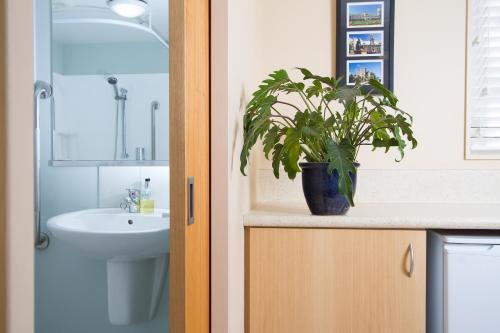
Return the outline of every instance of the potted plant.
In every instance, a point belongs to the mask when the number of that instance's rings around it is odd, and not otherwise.
[[[240,170],[244,175],[251,149],[260,138],[263,144],[263,151],[267,159],[271,159],[274,176],[278,178],[281,165],[290,179],[294,179],[298,172],[302,172],[302,181],[305,197],[311,213],[317,215],[334,215],[345,214],[354,203],[353,198],[356,186],[357,156],[361,145],[371,145],[373,149],[382,148],[387,152],[391,147],[396,147],[399,151],[402,160],[408,141],[413,149],[418,145],[412,130],[412,117],[397,106],[398,100],[394,94],[383,86],[379,81],[372,79],[363,84],[358,82],[352,87],[341,86],[340,79],[315,75],[305,68],[298,68],[304,77],[300,82],[293,81],[285,70],[274,71],[258,88],[246,108],[244,119],[244,142],[240,157],[241,165]],[[294,95],[298,104],[289,98]]]

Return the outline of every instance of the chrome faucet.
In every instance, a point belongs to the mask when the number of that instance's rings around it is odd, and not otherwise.
[[[128,195],[120,205],[121,208],[129,212],[130,213],[138,213],[139,211],[140,197],[140,190],[136,189],[132,189],[128,188],[130,189],[125,189],[128,191]]]

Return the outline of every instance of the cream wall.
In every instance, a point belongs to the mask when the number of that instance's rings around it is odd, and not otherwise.
[[[316,72],[327,75],[333,73],[334,51],[335,2],[331,0],[257,0],[251,1],[231,0],[213,0],[212,5],[212,75],[213,123],[213,164],[213,228],[212,232],[213,260],[213,332],[243,332],[243,234],[242,217],[248,206],[261,202],[264,195],[269,199],[303,203],[299,180],[292,184],[287,180],[275,181],[271,174],[270,164],[258,150],[253,155],[249,178],[243,180],[237,170],[239,163],[237,158],[241,144],[241,106],[247,102],[250,94],[267,74],[278,68],[292,69],[297,66],[305,66]],[[481,192],[480,182],[489,180],[500,186],[500,161],[464,161],[465,45],[466,0],[397,0],[395,6],[395,92],[400,99],[402,107],[415,116],[414,129],[420,145],[415,151],[409,151],[402,163],[394,163],[395,154],[373,153],[367,148],[360,153],[359,160],[362,164],[360,175],[364,180],[358,197],[366,201],[384,199],[373,187],[371,179],[377,179],[377,185],[386,186],[382,191],[399,190],[389,196],[388,200],[425,201],[429,198],[440,201],[451,200],[462,201],[467,199],[467,190],[473,188],[475,202],[488,201],[493,185]],[[455,189],[466,193],[456,197],[453,185],[469,178],[471,187],[465,185]],[[440,186],[448,186],[445,194],[428,192],[439,191]],[[251,201],[246,197],[250,187]],[[401,187],[401,181],[411,185]],[[499,201],[496,196],[490,200]]]
[[[317,42],[307,36],[309,29],[320,32],[316,40],[331,39],[331,6],[328,0],[317,0],[318,7],[310,8],[309,1],[277,1],[215,0],[211,2],[212,10],[212,46],[212,210],[212,332],[244,332],[244,300],[243,296],[244,280],[244,231],[242,223],[242,215],[250,209],[251,201],[250,194],[257,184],[251,182],[256,180],[255,167],[249,170],[250,177],[243,177],[239,171],[239,155],[242,144],[242,119],[244,108],[252,92],[264,75],[278,67],[293,67],[306,61],[320,64],[332,61],[331,52],[309,52]],[[295,24],[304,12],[309,17],[320,17],[319,21],[311,18],[307,30],[291,24],[287,19],[294,18]],[[294,60],[293,48],[297,48],[297,39],[304,43],[299,63]],[[282,36],[285,29],[291,38],[270,38],[271,35]],[[283,54],[287,54],[286,61],[281,61]],[[327,42],[328,48],[332,44]]]
[[[241,295],[243,288],[243,254],[244,232],[240,222],[243,212],[248,211],[250,205],[249,192],[249,179],[242,176],[239,172],[239,148],[242,144],[242,115],[249,88],[255,85],[252,72],[255,68],[257,20],[258,16],[256,2],[243,0],[213,0],[211,4],[211,23],[212,77],[211,134],[212,150],[211,163],[212,177],[211,181],[212,195],[211,269],[212,275],[211,295],[212,299],[212,332],[243,332],[243,299]]]
[[[32,93],[33,77],[32,2],[28,0],[6,0],[7,9],[5,14],[7,30],[7,109],[6,120],[7,154],[6,158],[7,172],[7,180],[5,200],[7,204],[7,229],[6,233],[7,259],[7,333],[32,332],[34,328],[34,259],[33,214],[34,210],[33,195],[33,145],[32,136],[25,133],[32,133],[33,125]],[[32,240],[27,243],[26,237]]]
[[[395,6],[395,92],[401,102],[401,107],[415,116],[414,126],[419,145],[417,150],[409,151],[402,163],[394,163],[394,159],[382,152],[374,154],[367,148],[358,156],[363,168],[372,169],[500,169],[500,161],[472,161],[464,159],[465,85],[466,0],[397,0]],[[291,69],[297,66],[304,66],[326,75],[333,73],[332,66],[333,53],[331,40],[336,37],[330,34],[335,25],[332,8],[334,1],[324,0],[311,1],[303,0],[279,0],[263,1],[259,0],[260,12],[260,30],[271,32],[263,35],[258,47],[264,51],[259,55],[254,73],[262,78],[268,73],[277,68]],[[263,157],[261,153],[257,162],[252,166],[258,169],[269,169],[269,164]]]
[[[211,332],[228,332],[228,312],[229,290],[228,285],[229,277],[228,246],[229,242],[228,209],[228,162],[228,113],[228,54],[227,50],[228,44],[228,15],[227,0],[211,1],[211,72],[218,75],[211,75],[211,161],[211,285]],[[212,143],[218,142],[217,147]]]

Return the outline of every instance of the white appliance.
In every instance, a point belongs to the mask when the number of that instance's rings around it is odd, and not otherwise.
[[[500,267],[500,233],[496,232],[428,232],[427,303],[427,333],[500,333],[500,328]]]

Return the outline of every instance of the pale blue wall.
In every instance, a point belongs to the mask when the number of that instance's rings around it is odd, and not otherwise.
[[[64,50],[63,45],[62,45],[58,43],[52,43],[52,59],[51,63],[52,67],[52,70],[57,73],[62,73],[64,70]]]
[[[54,71],[59,73],[68,75],[115,74],[133,74],[156,73],[168,73],[168,49],[159,43],[121,43],[99,44],[60,44],[54,43]]]

